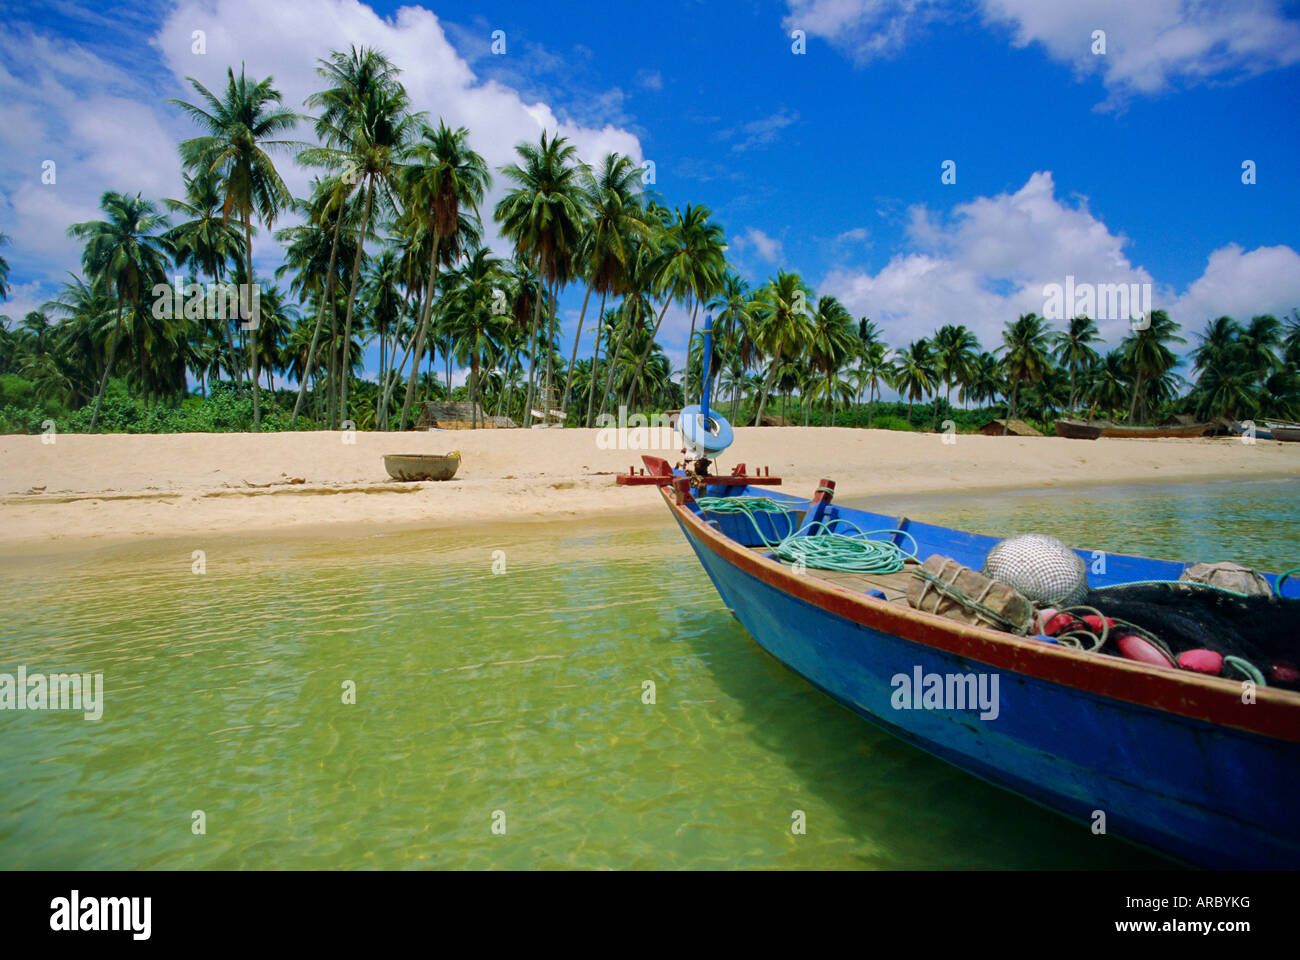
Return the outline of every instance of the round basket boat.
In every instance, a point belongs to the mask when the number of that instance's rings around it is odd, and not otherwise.
[[[441,455],[414,454],[406,455],[387,455],[383,457],[385,467],[390,477],[399,481],[448,480],[452,479],[458,470],[461,460],[459,450],[449,454]]]

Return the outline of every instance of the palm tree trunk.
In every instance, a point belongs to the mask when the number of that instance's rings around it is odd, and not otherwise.
[[[655,344],[658,330],[672,298],[668,297],[661,310],[646,347],[640,358],[631,378],[631,383],[635,385]],[[689,343],[688,345],[688,368],[689,366]]]
[[[692,308],[690,330],[688,336],[685,369],[683,373],[683,395],[684,401],[689,402],[690,395],[689,388],[690,364],[690,352],[693,341],[698,303],[697,301]],[[649,348],[653,349],[653,337]],[[703,367],[700,372],[703,376]]]
[[[1130,408],[1128,414],[1128,422],[1133,423],[1143,379],[1143,372],[1139,370],[1135,381]]]
[[[774,380],[778,366],[774,359],[770,366],[768,374],[764,381],[760,396],[760,400],[754,422],[754,426],[760,426],[761,422],[766,406],[771,385]]]
[[[251,377],[250,377],[253,393],[254,430],[260,430],[260,402],[258,340],[258,318],[251,318],[253,322],[250,331]],[[248,293],[248,301],[251,301],[251,291],[253,282],[251,248],[251,210],[245,214],[245,250],[246,264],[245,282]],[[241,306],[241,314],[246,313],[249,305],[241,295],[239,299]],[[244,317],[246,323],[250,318]]]
[[[547,403],[543,406],[548,406],[551,399],[551,393],[553,389],[553,368],[554,342],[557,324],[558,298],[558,275],[551,284],[550,313],[546,329],[546,339],[545,343],[546,355],[545,379],[546,399]],[[544,409],[543,413],[549,416],[549,409]]]
[[[533,316],[530,327],[529,340],[529,376],[525,406],[523,412],[524,421],[523,426],[527,428],[531,427],[532,409],[536,368],[536,344],[537,328],[541,308],[542,292],[539,288],[535,297]],[[540,281],[541,266],[539,262],[538,269]]]
[[[333,295],[336,261],[343,217],[341,208],[334,227],[328,270],[325,282],[325,301],[319,310],[308,353],[307,360],[291,422],[297,419],[302,403],[306,385],[311,376],[315,356],[325,310],[333,311]]]
[[[351,326],[358,292],[357,288],[365,238],[372,207],[374,183],[374,177],[372,173],[367,179],[367,195],[363,218],[358,231],[357,246],[351,277],[347,310],[345,318],[343,341],[343,353],[340,389],[340,415],[345,421],[348,417],[348,391],[351,375],[350,338]]]
[[[635,317],[636,309],[630,311],[624,310],[623,322],[619,326],[619,337],[613,353],[607,352],[607,370],[597,421],[605,414],[607,401],[613,384],[614,368],[623,346],[629,329],[639,318]],[[626,308],[626,297],[623,304]],[[667,303],[664,308],[666,311]]]
[[[589,285],[584,299],[580,317],[579,325],[575,334],[574,343],[563,395],[561,399],[561,410],[565,412],[567,421],[567,414],[570,390],[571,390],[579,342],[584,323],[588,303],[592,290],[592,285]]]
[[[437,269],[437,259],[440,242],[440,237],[435,227],[429,268],[420,319],[413,341],[413,356],[411,373],[407,383],[407,390],[399,422],[399,430],[405,430],[417,388],[419,368],[427,333],[432,307]]]
[[[598,373],[598,364],[600,345],[603,329],[604,310],[608,291],[604,290],[602,294],[601,306],[596,323],[597,332],[593,355],[588,391],[589,395],[586,414],[584,423],[587,428],[593,427],[592,418]]]
[[[122,309],[122,304],[119,299],[113,338],[110,344],[109,355],[102,374],[88,431],[93,433],[102,405],[102,401],[106,390],[106,386],[114,360],[120,336]]]
[[[391,402],[392,394],[396,386],[397,378],[395,374],[399,371],[405,369],[406,364],[415,344],[415,336],[413,332],[400,363],[392,366],[394,376],[390,376],[389,381],[386,387],[384,401],[386,405]],[[395,337],[393,352],[395,352],[397,346]]]

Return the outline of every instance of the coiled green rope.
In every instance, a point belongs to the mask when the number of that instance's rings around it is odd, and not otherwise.
[[[776,542],[767,539],[755,518],[755,513],[777,513],[789,515],[793,513],[779,502],[767,497],[704,497],[697,500],[701,510],[706,513],[746,515],[763,543],[779,560],[812,568],[854,573],[887,574],[901,572],[907,559],[916,559],[917,543],[910,533],[899,529],[863,531],[850,521],[836,518],[828,523],[820,520],[807,522]],[[911,540],[913,549],[909,551],[890,541],[868,539],[875,534],[901,534]],[[839,534],[832,529],[837,524],[853,529],[856,535]]]

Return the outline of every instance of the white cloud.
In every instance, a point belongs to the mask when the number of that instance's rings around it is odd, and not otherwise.
[[[1215,250],[1210,256],[1204,272],[1175,302],[1171,314],[1190,330],[1197,331],[1209,320],[1225,314],[1243,321],[1254,315],[1268,313],[1280,316],[1300,306],[1300,254],[1288,246],[1261,247],[1248,251],[1234,243]]]
[[[515,143],[536,139],[543,129],[569,137],[583,158],[594,161],[613,150],[642,161],[639,138],[613,123],[584,124],[540,100],[526,100],[514,88],[493,80],[481,81],[451,43],[435,14],[420,7],[404,7],[387,19],[357,0],[301,0],[289,5],[259,0],[181,0],[170,9],[151,41],[165,69],[146,82],[108,62],[82,44],[26,31],[0,34],[0,225],[14,243],[5,250],[16,282],[41,281],[43,299],[53,295],[69,270],[79,269],[80,245],[65,236],[69,223],[97,217],[98,197],[106,189],[142,194],[149,199],[180,195],[182,189],[176,143],[197,129],[166,97],[195,101],[199,97],[184,78],[191,75],[216,92],[222,87],[228,65],[259,79],[271,75],[286,107],[307,113],[302,101],[321,85],[316,60],[353,44],[378,47],[399,67],[415,108],[470,130],[470,142],[493,169],[515,160]],[[492,207],[508,186],[496,175],[483,212],[488,239],[497,253],[507,253],[491,222]],[[284,157],[277,164],[294,194],[304,195],[313,172]],[[280,253],[264,231],[254,241],[259,270],[270,271]],[[41,160],[57,161],[57,186],[40,183]],[[194,30],[206,33],[206,54],[192,53]],[[302,125],[298,139],[312,140],[310,126]],[[609,91],[610,102],[621,100],[621,91]]]
[[[787,30],[802,29],[808,34],[822,37],[861,64],[896,53],[929,22],[945,14],[946,0],[788,0],[789,13],[782,22]]]
[[[900,345],[929,334],[945,323],[962,323],[975,331],[987,349],[998,345],[1006,322],[1025,312],[1045,313],[1044,285],[1065,283],[1068,275],[1078,284],[1153,284],[1153,307],[1168,309],[1172,318],[1192,332],[1221,312],[1240,317],[1266,311],[1281,313],[1300,303],[1300,255],[1286,246],[1261,248],[1247,252],[1232,244],[1213,253],[1203,274],[1180,296],[1126,256],[1127,239],[1091,214],[1082,200],[1075,206],[1056,199],[1051,173],[1038,172],[1020,190],[958,205],[946,219],[913,207],[908,230],[909,250],[896,255],[877,273],[840,267],[826,275],[818,290],[837,295],[856,316],[867,315],[881,323],[890,342]],[[1115,345],[1129,330],[1125,318],[1098,321],[1102,336]]]
[[[1072,65],[1079,74],[1100,73],[1111,94],[1111,105],[1133,94],[1148,95],[1166,90],[1175,80],[1190,83],[1210,79],[1229,79],[1258,73],[1300,62],[1300,23],[1287,16],[1279,0],[1213,0],[1193,3],[1182,0],[1073,0],[1067,3],[1050,3],[1039,0],[975,0],[986,24],[1010,28],[1014,46],[1040,43],[1053,59]],[[959,16],[967,5],[953,0],[788,0],[789,13],[783,21],[787,29],[800,28],[823,38],[860,64],[896,53],[932,21]],[[1106,54],[1093,54],[1093,31],[1105,31]]]
[[[795,123],[800,115],[796,112],[782,109],[773,114],[718,133],[715,139],[726,140],[737,136],[740,138],[731,146],[734,152],[744,152],[756,146],[762,146],[775,142],[781,131]]]
[[[781,260],[784,252],[782,243],[759,229],[751,227],[742,234],[732,239],[731,244],[735,249],[742,252],[752,250],[758,259],[770,263],[775,263]]]

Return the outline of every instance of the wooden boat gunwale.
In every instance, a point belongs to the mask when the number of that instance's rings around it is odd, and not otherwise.
[[[660,487],[660,493],[685,533],[733,566],[790,596],[851,622],[936,650],[1091,694],[1214,725],[1227,727],[1277,740],[1300,743],[1300,694],[1266,687],[1255,690],[1255,704],[1243,704],[1241,683],[1230,679],[1141,664],[1121,658],[1083,652],[948,619],[881,600],[843,586],[794,573],[789,566],[751,551],[708,524],[695,507],[677,505],[672,487]],[[775,491],[761,490],[760,495],[791,501],[806,502]],[[857,512],[847,508],[842,515]]]

